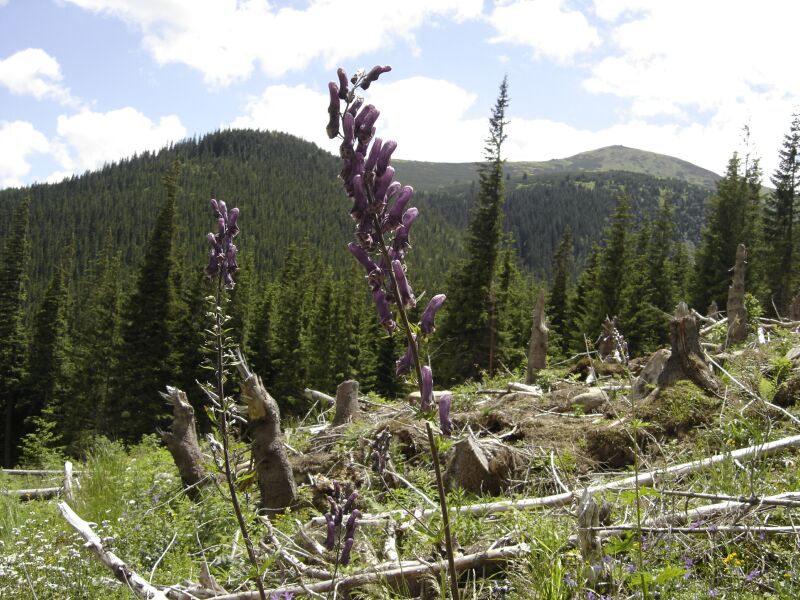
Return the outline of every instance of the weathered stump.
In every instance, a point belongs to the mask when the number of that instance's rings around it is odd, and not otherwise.
[[[337,388],[335,402],[335,415],[331,426],[336,426],[345,424],[353,420],[360,411],[358,400],[359,383],[354,380],[348,380],[341,383]]]
[[[747,311],[744,303],[746,266],[746,247],[740,243],[737,248],[735,265],[733,269],[732,283],[729,288],[727,304],[728,330],[727,345],[739,343],[745,340],[747,336]]]
[[[789,311],[789,321],[800,321],[800,292],[794,296],[794,297],[790,306]]]
[[[177,467],[187,496],[194,501],[198,499],[200,488],[207,479],[207,474],[203,464],[203,458],[198,442],[194,414],[194,410],[183,391],[175,387],[167,386],[167,392],[160,395],[173,405],[173,418],[170,431],[160,431],[161,438],[170,452]]]
[[[615,324],[614,320],[607,316],[606,317],[601,326],[601,333],[597,345],[598,354],[600,359],[604,360],[613,355],[615,348],[614,332],[615,328]]]
[[[719,309],[716,301],[714,299],[708,307],[706,313],[708,317],[716,320],[719,316]]]
[[[603,558],[603,550],[596,529],[600,527],[600,520],[601,508],[587,489],[582,497],[578,507],[578,533],[577,537],[580,553],[584,563],[585,588],[596,591],[602,584],[607,584],[608,574]]]
[[[670,350],[664,348],[653,353],[642,371],[633,383],[629,398],[634,401],[641,399],[647,396],[652,388],[656,386],[659,378],[670,356]]]
[[[545,297],[543,288],[540,292],[533,314],[533,321],[528,354],[528,361],[526,379],[526,384],[533,384],[536,378],[536,371],[546,368],[546,359],[549,329],[546,325],[545,310]]]
[[[247,402],[249,431],[252,441],[252,455],[257,475],[261,497],[260,508],[273,511],[284,509],[292,504],[296,497],[296,487],[291,466],[284,448],[280,424],[280,413],[277,403],[266,390],[260,378],[254,373],[250,371],[243,357],[239,352],[237,369],[242,380],[242,395]]]
[[[680,303],[670,324],[671,353],[657,381],[658,387],[667,387],[673,385],[676,381],[684,379],[689,380],[702,389],[715,394],[719,389],[719,383],[707,365],[699,339],[699,332],[696,320],[685,303]]]

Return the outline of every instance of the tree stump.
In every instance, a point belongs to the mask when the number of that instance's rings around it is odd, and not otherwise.
[[[185,492],[190,499],[197,500],[199,496],[199,487],[208,481],[206,471],[203,465],[203,458],[198,442],[193,408],[188,401],[185,393],[178,388],[167,386],[167,392],[160,395],[173,405],[173,419],[170,431],[160,431],[161,437],[171,454],[178,469]]]
[[[238,355],[237,369],[242,380],[242,395],[247,402],[249,431],[252,441],[252,455],[258,479],[261,496],[261,508],[270,511],[281,510],[291,505],[296,497],[296,487],[291,466],[284,448],[280,424],[280,413],[277,403],[266,390],[260,378],[254,373],[250,371],[240,351]]]
[[[530,384],[534,383],[536,376],[536,371],[546,368],[546,360],[548,337],[549,330],[546,325],[545,310],[545,299],[544,290],[541,289],[534,311],[532,329],[529,347],[526,379],[526,383]]]
[[[353,420],[360,411],[358,400],[359,383],[354,380],[348,380],[341,383],[337,388],[335,402],[335,415],[331,426],[336,426],[345,424]]]
[[[716,320],[719,316],[719,309],[717,304],[714,299],[708,307],[706,313],[708,317]]]
[[[685,303],[680,303],[670,324],[671,353],[657,381],[658,387],[669,387],[679,380],[689,380],[702,389],[715,394],[719,389],[720,385],[707,364],[700,343],[697,322]]]
[[[663,348],[653,353],[644,368],[636,379],[634,380],[629,398],[634,401],[641,399],[647,396],[653,387],[655,387],[662,372],[670,356],[670,350]]]
[[[732,283],[729,288],[727,304],[728,330],[727,345],[739,343],[745,340],[747,336],[747,311],[744,303],[746,266],[746,247],[740,243],[737,248],[735,265],[733,269]]]
[[[800,292],[794,296],[794,297],[790,306],[789,313],[789,320],[794,321],[800,321]]]

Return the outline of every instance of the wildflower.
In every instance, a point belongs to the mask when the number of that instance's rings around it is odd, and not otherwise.
[[[430,367],[426,365],[421,368],[422,373],[421,392],[421,405],[420,407],[423,412],[429,411],[433,405],[433,390],[432,371]]]
[[[438,404],[438,409],[440,428],[444,436],[448,437],[452,434],[453,424],[450,417],[450,413],[452,402],[452,394],[448,393],[441,394]]]
[[[416,304],[416,300],[414,296],[413,291],[408,283],[402,263],[398,260],[392,260],[392,268],[400,295],[400,300],[405,308],[413,308]]]
[[[445,301],[446,297],[444,294],[439,294],[432,297],[422,315],[420,321],[420,327],[423,335],[430,335],[435,330],[434,319],[436,313]]]
[[[221,273],[224,285],[229,289],[234,288],[233,274],[238,270],[237,255],[237,248],[233,243],[233,239],[239,232],[238,222],[239,208],[233,208],[228,212],[226,203],[220,200],[212,199],[210,203],[217,219],[218,234],[208,233],[206,237],[210,246],[209,255],[209,262],[205,270],[206,275],[210,277]]]
[[[361,86],[364,90],[368,89],[372,82],[377,80],[381,74],[391,71],[391,66],[381,66],[377,65],[372,68],[366,76]]]
[[[410,373],[413,356],[413,350],[410,344],[402,358],[397,361],[396,366],[396,375],[400,376]],[[412,334],[412,338],[416,344],[416,335]]]
[[[756,569],[753,570],[747,574],[746,579],[747,582],[751,582],[758,578],[761,575],[760,570]]]

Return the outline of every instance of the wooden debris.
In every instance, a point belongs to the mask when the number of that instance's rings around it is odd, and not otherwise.
[[[706,316],[716,321],[719,317],[719,309],[716,301],[712,300],[711,304],[707,307]]]
[[[744,244],[739,244],[736,253],[736,261],[733,271],[732,283],[729,289],[727,303],[728,330],[727,345],[738,344],[746,339],[748,327],[747,320],[747,311],[744,303],[745,291],[746,258],[747,254]]]
[[[671,353],[657,381],[659,387],[667,387],[673,385],[677,380],[688,379],[699,387],[711,393],[716,393],[719,389],[719,383],[706,363],[704,354],[700,344],[697,322],[685,303],[680,303],[670,324]]]
[[[634,381],[629,398],[634,401],[645,398],[657,384],[659,378],[671,354],[670,350],[664,348],[653,353],[644,368],[639,375]]]
[[[303,393],[306,398],[310,400],[315,402],[319,402],[333,406],[336,400],[332,397],[319,391],[313,390],[309,388],[305,388]]]
[[[58,509],[67,521],[86,541],[85,547],[92,551],[97,558],[112,572],[115,578],[121,582],[139,597],[148,600],[167,600],[167,596],[159,589],[153,586],[128,567],[126,563],[109,550],[104,547],[100,537],[94,532],[89,524],[82,519],[64,502],[58,502]]]
[[[546,368],[546,360],[549,328],[546,326],[545,311],[545,298],[544,289],[541,289],[539,295],[533,314],[533,321],[529,346],[526,379],[526,384],[531,384],[535,381],[537,371]]]
[[[66,502],[70,504],[74,504],[73,485],[73,466],[70,461],[66,461],[64,467],[63,490],[63,494]]]
[[[167,392],[160,395],[173,405],[173,418],[170,431],[160,431],[161,438],[170,452],[177,467],[187,496],[193,500],[199,499],[200,488],[208,479],[208,475],[203,464],[204,460],[199,445],[195,425],[194,410],[183,391],[175,387],[167,386]]]
[[[348,380],[341,383],[337,388],[335,403],[335,415],[331,426],[339,426],[350,422],[357,416],[360,411],[358,400],[359,383],[354,380]]]
[[[239,351],[236,367],[242,380],[242,395],[247,402],[249,431],[252,439],[252,455],[258,477],[259,487],[261,494],[261,508],[269,510],[281,510],[291,505],[296,497],[296,486],[291,466],[284,447],[280,424],[280,412],[276,401],[267,391],[259,377],[250,371],[244,358]]]

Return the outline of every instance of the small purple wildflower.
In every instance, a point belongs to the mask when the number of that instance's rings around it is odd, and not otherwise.
[[[397,361],[396,366],[396,374],[398,377],[410,373],[411,369],[413,356],[412,353],[412,347],[409,345],[404,355]],[[416,335],[412,334],[415,344],[416,342]]]
[[[753,570],[747,574],[746,579],[747,582],[751,582],[758,578],[761,574],[760,570],[756,569]]]
[[[358,491],[353,491],[344,502],[341,484],[337,481],[333,481],[333,493],[327,497],[330,507],[330,511],[325,513],[326,531],[325,548],[330,551],[334,550],[342,538],[341,529],[345,514],[349,515],[345,525],[343,549],[339,559],[343,565],[348,564],[356,530],[361,512],[353,507],[359,496]]]
[[[424,412],[430,411],[433,406],[433,388],[432,371],[430,367],[426,365],[421,368],[422,373],[421,392],[421,404],[420,409]]]
[[[448,437],[452,434],[453,424],[450,417],[450,413],[452,402],[452,396],[449,392],[441,395],[438,402],[438,409],[440,428],[444,436]]]
[[[436,313],[441,307],[446,299],[445,294],[437,294],[431,298],[420,319],[420,327],[423,335],[430,335],[435,329],[434,319]]]

